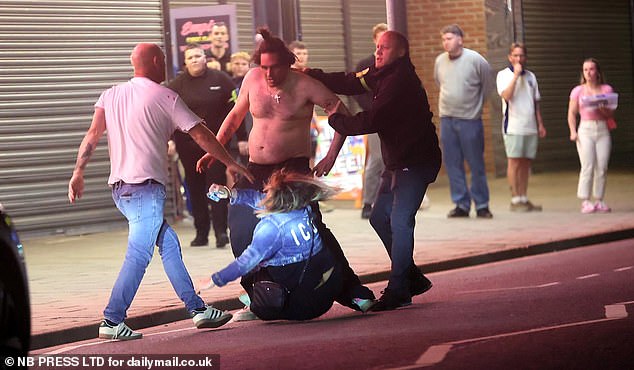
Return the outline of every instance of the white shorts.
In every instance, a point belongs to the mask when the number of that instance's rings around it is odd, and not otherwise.
[[[507,158],[523,158],[534,159],[536,155],[537,151],[538,143],[538,138],[537,134],[531,135],[522,135],[504,134],[504,142]]]

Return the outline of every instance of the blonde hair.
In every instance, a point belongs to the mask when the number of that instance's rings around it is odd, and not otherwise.
[[[230,62],[234,62],[237,59],[243,59],[247,61],[248,62],[250,61],[251,57],[247,52],[241,51],[239,52],[238,52],[231,54],[230,61]]]
[[[283,213],[304,208],[311,203],[329,198],[337,193],[338,189],[327,185],[321,181],[309,175],[304,175],[299,173],[281,169],[272,174],[263,189],[266,194],[260,205],[265,209],[255,212],[260,216],[277,213]]]
[[[388,29],[388,25],[385,23],[379,23],[375,25],[372,30],[373,34],[373,38],[376,39],[378,33],[382,32],[386,32]]]

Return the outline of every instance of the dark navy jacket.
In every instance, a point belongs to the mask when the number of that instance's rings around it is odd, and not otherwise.
[[[413,166],[424,166],[434,182],[441,165],[441,155],[435,126],[432,121],[432,117],[426,93],[408,56],[404,56],[377,70],[373,64],[368,70],[356,73],[326,73],[315,68],[307,71],[310,76],[319,80],[335,93],[346,95],[355,95],[371,91],[374,96],[371,109],[351,116],[336,113],[329,117],[329,124],[338,132],[344,135],[353,135],[377,133],[381,140],[382,155],[387,169],[392,170],[401,169]]]

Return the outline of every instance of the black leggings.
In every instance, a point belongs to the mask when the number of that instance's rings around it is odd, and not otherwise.
[[[341,267],[335,260],[329,250],[324,248],[317,254],[311,257],[301,283],[299,281],[302,271],[306,265],[306,261],[299,262],[283,266],[271,266],[263,268],[254,274],[254,281],[270,280],[282,285],[291,291],[287,299],[286,306],[279,316],[265,319],[270,320],[309,320],[320,316],[327,312],[341,293],[342,285]],[[323,273],[332,270],[327,280],[322,283]],[[246,292],[252,297],[252,286]]]
[[[375,297],[372,291],[362,285],[358,277],[349,265],[341,247],[336,238],[323,222],[321,213],[317,202],[310,205],[313,210],[314,222],[322,239],[323,244],[331,252],[341,269],[343,288],[336,301],[351,308],[353,298],[374,299]],[[230,230],[231,247],[235,257],[240,256],[252,241],[253,232],[259,220],[254,214],[252,208],[241,205],[230,205],[228,221]],[[250,162],[246,167],[252,172],[256,179],[253,183],[249,183],[247,179],[241,178],[234,187],[261,190],[272,173],[283,168],[303,174],[310,174],[309,158],[293,158],[278,164],[268,165],[255,164]],[[246,290],[253,284],[253,276],[247,275],[242,278],[241,283]]]

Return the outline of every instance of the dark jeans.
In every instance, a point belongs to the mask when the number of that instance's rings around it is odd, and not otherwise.
[[[343,289],[336,301],[350,307],[352,303],[352,298],[375,299],[372,291],[362,285],[359,279],[350,266],[336,238],[323,222],[321,213],[316,202],[311,205],[314,212],[314,222],[322,239],[324,246],[328,248],[341,267],[343,284]],[[259,220],[254,214],[253,209],[242,205],[230,205],[228,220],[229,224],[231,245],[235,257],[239,257],[251,242],[254,229]],[[247,167],[257,179],[253,184],[242,178],[236,183],[235,187],[262,190],[265,183],[273,172],[279,169],[284,168],[304,174],[310,173],[309,158],[293,158],[282,163],[273,165],[261,165],[250,162]],[[246,290],[253,282],[253,276],[247,275],[242,278],[241,283]]]
[[[391,270],[388,287],[394,293],[405,298],[410,296],[409,289],[409,280],[414,278],[421,273],[416,266],[413,259],[415,217],[429,184],[434,181],[437,171],[430,171],[426,166],[414,166],[405,169],[393,170],[386,170],[382,175],[380,187],[370,218],[370,223],[383,243],[391,261]]]
[[[337,262],[328,249],[325,248],[311,257],[301,283],[299,281],[302,271],[306,265],[306,261],[299,262],[283,266],[270,266],[262,269],[254,274],[254,281],[268,280],[276,282],[286,287],[291,292],[287,299],[286,306],[280,316],[269,319],[300,320],[309,320],[321,316],[331,308],[333,303],[340,294],[342,289],[342,283],[341,266]],[[328,279],[322,283],[324,273],[333,269]],[[248,295],[252,296],[252,285],[247,290]]]
[[[219,202],[210,201],[206,196],[209,186],[213,183],[226,185],[226,167],[220,161],[215,161],[211,167],[203,173],[197,173],[195,167],[197,161],[206,153],[194,142],[181,140],[176,140],[177,150],[185,172],[185,184],[188,188],[192,214],[197,235],[208,237],[212,220],[213,222],[214,233],[216,237],[223,233],[227,233],[228,200],[224,199]],[[211,219],[209,210],[211,204]]]

